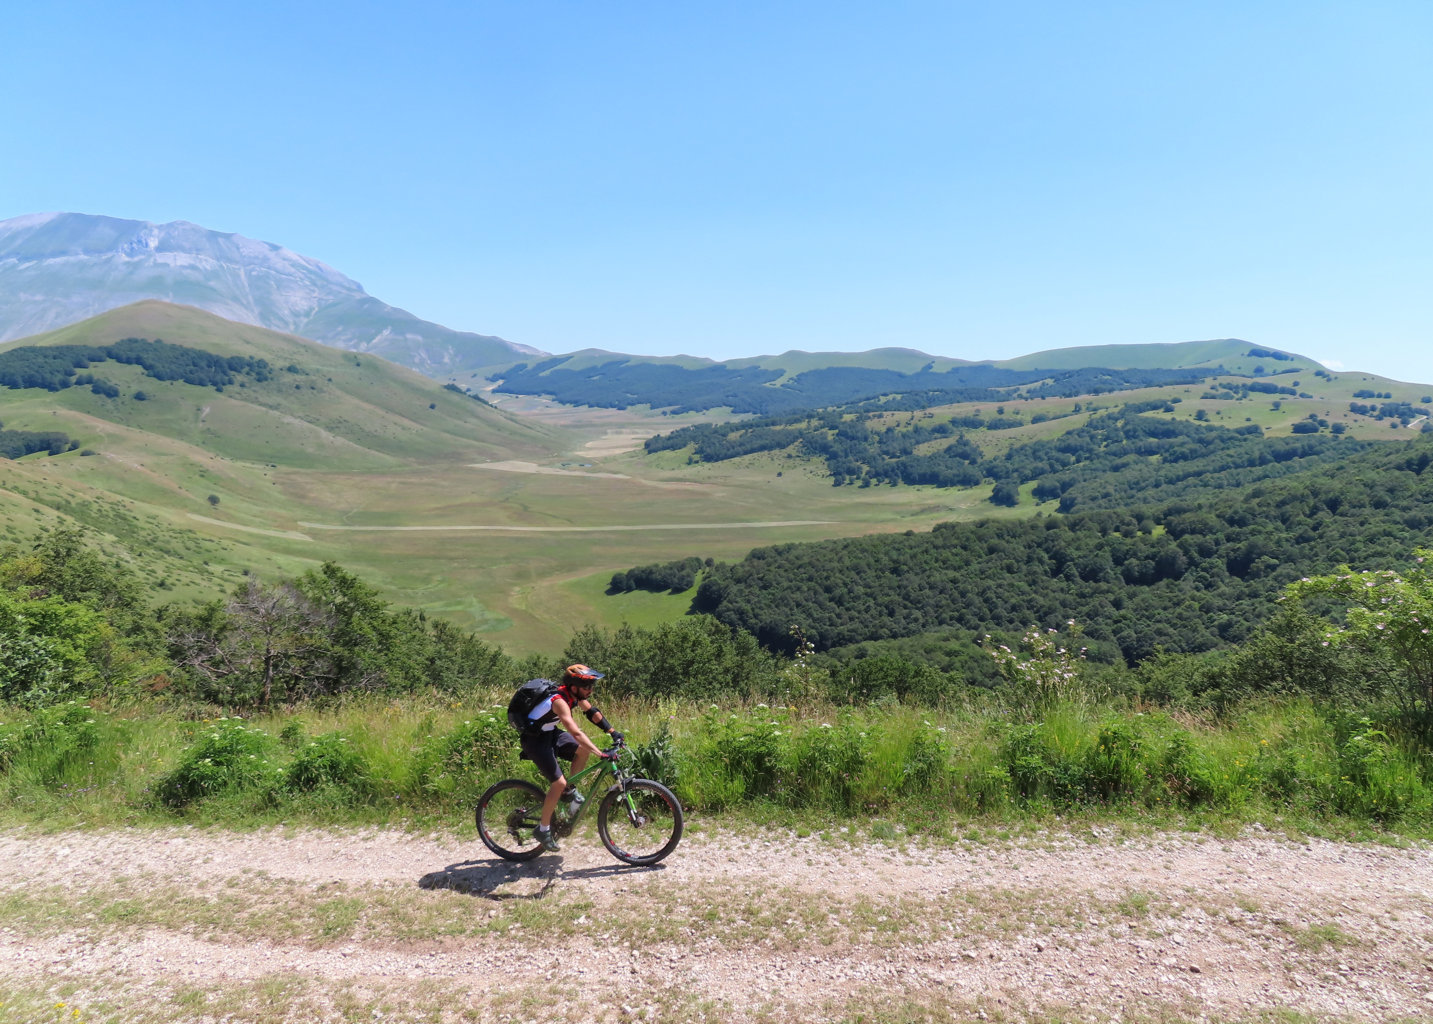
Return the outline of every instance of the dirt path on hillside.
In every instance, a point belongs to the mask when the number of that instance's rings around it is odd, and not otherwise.
[[[1126,841],[1088,834],[947,844],[851,842],[846,835],[688,837],[665,865],[645,870],[622,868],[589,835],[567,840],[564,852],[519,866],[493,859],[479,843],[384,831],[264,833],[132,830],[119,833],[0,834],[0,985],[111,1002],[199,990],[299,992],[287,1012],[232,1020],[349,1019],[343,1007],[362,1004],[386,1020],[844,1020],[860,1012],[905,1012],[878,1019],[1070,1019],[1251,1020],[1282,1011],[1325,1020],[1433,1020],[1433,850],[1289,841],[1256,830],[1237,839],[1161,836]],[[208,1019],[151,1012],[144,1020]],[[342,907],[359,924],[333,924]]]

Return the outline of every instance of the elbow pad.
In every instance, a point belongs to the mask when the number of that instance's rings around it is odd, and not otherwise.
[[[600,714],[600,710],[595,706],[591,706],[584,713],[588,721],[595,724],[597,718]]]

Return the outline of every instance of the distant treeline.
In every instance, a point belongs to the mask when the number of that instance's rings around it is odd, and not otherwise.
[[[778,416],[806,410],[843,406],[889,396],[908,396],[917,409],[933,405],[1007,400],[1018,387],[1025,397],[1057,397],[1104,393],[1145,387],[1194,383],[1221,372],[1222,368],[1167,370],[1082,368],[1074,370],[1012,370],[981,364],[936,371],[929,366],[911,374],[874,368],[832,367],[803,372],[774,387],[783,370],[752,367],[734,369],[719,365],[691,369],[667,364],[641,363],[620,359],[581,369],[563,367],[569,357],[561,356],[532,365],[520,364],[495,376],[500,393],[550,396],[562,403],[622,409],[639,404],[680,413],[730,407],[734,413]],[[907,408],[898,398],[886,408]]]
[[[55,455],[77,448],[79,444],[60,431],[33,431],[0,429],[0,458],[15,459],[42,451]]]
[[[76,345],[25,346],[0,352],[0,386],[12,389],[39,388],[54,392],[87,382],[97,393],[118,397],[118,388],[90,375],[81,375],[77,372],[108,361],[140,366],[146,375],[162,381],[179,380],[190,384],[221,389],[234,383],[236,376],[242,374],[257,382],[270,379],[271,370],[266,360],[243,356],[226,356],[156,340],[128,338],[107,346]]]
[[[609,583],[608,594],[632,592],[639,590],[678,593],[688,590],[695,585],[697,575],[703,566],[703,561],[695,556],[666,563],[649,565],[614,574]]]
[[[720,462],[759,452],[793,449],[802,455],[823,459],[835,485],[905,484],[971,488],[989,480],[998,486],[991,499],[998,504],[1017,504],[1019,484],[1036,481],[1037,500],[1061,500],[1061,512],[1081,507],[1117,507],[1133,500],[1163,500],[1199,487],[1234,487],[1304,469],[1315,463],[1343,458],[1363,448],[1360,443],[1326,436],[1268,439],[1256,425],[1231,429],[1211,424],[1139,415],[1152,410],[1174,411],[1171,401],[1134,403],[1095,417],[1059,437],[1017,445],[1000,457],[987,458],[963,430],[1000,430],[1025,421],[1005,415],[1001,405],[991,417],[965,414],[938,421],[933,418],[896,422],[873,412],[850,416],[841,411],[687,427],[644,442],[648,453],[691,447],[693,461]],[[943,448],[929,443],[950,438]]]
[[[1338,565],[1394,565],[1433,536],[1433,440],[1379,446],[1307,473],[1208,498],[1024,520],[940,524],[931,532],[762,547],[737,564],[718,563],[706,569],[691,609],[753,633],[772,650],[791,652],[795,625],[821,650],[941,630],[1016,631],[1033,624],[1054,628],[1074,618],[1083,625],[1097,653],[1134,663],[1159,651],[1197,652],[1241,641],[1272,612],[1277,590],[1301,576],[1334,570]]]

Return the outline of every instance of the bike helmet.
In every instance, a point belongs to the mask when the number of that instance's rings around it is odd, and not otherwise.
[[[575,664],[567,667],[563,679],[564,684],[583,686],[590,686],[596,681],[604,678],[604,675],[583,664]]]

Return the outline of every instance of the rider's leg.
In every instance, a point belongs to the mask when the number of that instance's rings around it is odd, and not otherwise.
[[[575,775],[582,771],[586,764],[589,754],[585,748],[580,747],[572,736],[564,731],[560,731],[560,735],[556,738],[555,751],[557,756],[571,762],[571,771]]]
[[[524,733],[520,742],[524,755],[531,759],[539,772],[550,784],[542,807],[540,826],[545,829],[550,827],[554,810],[559,798],[566,787],[566,781],[559,764],[557,737],[550,731],[543,733]]]
[[[555,810],[561,796],[567,785],[565,777],[559,774],[557,779],[553,781],[547,793],[542,806],[540,826],[545,829],[550,827]]]

